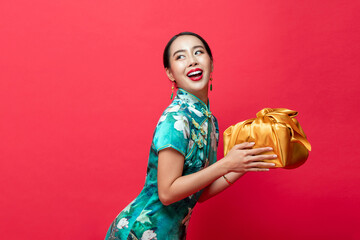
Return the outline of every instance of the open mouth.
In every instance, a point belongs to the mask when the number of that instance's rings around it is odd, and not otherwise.
[[[193,81],[197,81],[201,79],[203,75],[203,71],[201,69],[197,68],[198,69],[194,69],[188,72],[187,76]]]

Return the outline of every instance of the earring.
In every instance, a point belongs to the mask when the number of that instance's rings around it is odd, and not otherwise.
[[[212,76],[210,76],[210,91],[212,91]]]
[[[172,100],[174,92],[174,87],[175,81],[173,81],[172,84],[172,89],[171,87],[172,91],[171,98]]]

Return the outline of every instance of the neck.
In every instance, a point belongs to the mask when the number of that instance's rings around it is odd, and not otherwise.
[[[205,103],[206,106],[208,103],[208,92],[206,91],[203,92],[199,92],[196,94],[198,95],[194,94],[196,96],[201,100]]]

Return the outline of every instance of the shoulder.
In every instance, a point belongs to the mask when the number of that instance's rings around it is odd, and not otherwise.
[[[176,132],[183,133],[185,138],[188,138],[190,129],[191,121],[191,117],[189,117],[189,115],[188,110],[186,106],[180,102],[174,102],[168,106],[164,111],[160,117],[156,126],[155,132],[161,132],[166,135],[175,134]]]
[[[172,103],[171,105],[167,107],[161,116],[156,126],[153,138],[153,147],[157,153],[164,148],[171,147],[177,150],[185,156],[187,155],[187,148],[190,135],[190,124],[187,112],[181,105]]]

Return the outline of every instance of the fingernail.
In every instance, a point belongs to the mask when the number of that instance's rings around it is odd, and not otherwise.
[[[273,163],[272,162],[272,166],[275,166],[277,164]]]
[[[254,142],[250,142],[250,145],[254,145],[256,143]]]
[[[271,147],[268,148],[269,150],[273,150],[273,148]]]
[[[273,155],[273,157],[277,157],[277,155]]]

